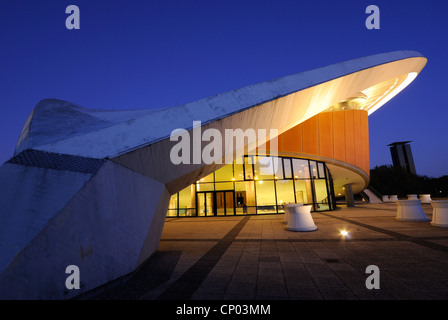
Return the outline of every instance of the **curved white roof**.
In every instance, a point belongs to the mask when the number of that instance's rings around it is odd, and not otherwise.
[[[426,64],[426,60],[420,53],[413,51],[396,51],[351,60],[316,69],[295,74],[230,91],[193,102],[170,108],[126,111],[86,109],[69,102],[53,99],[42,100],[37,105],[29,117],[22,131],[16,147],[15,154],[30,148],[39,150],[77,155],[95,158],[111,158],[167,138],[175,128],[191,129],[193,121],[201,121],[203,125],[222,119],[249,109],[310,88],[319,88],[319,91],[314,90],[312,99],[304,106],[296,106],[305,110],[301,116],[278,128],[280,133],[291,127],[292,123],[297,124],[322,111],[343,98],[379,83],[401,76],[401,87],[394,91],[394,95],[410,83]],[[393,96],[385,89],[375,95],[384,100],[385,95]],[[363,82],[354,78],[347,76],[363,72]],[[373,68],[375,72],[364,72]],[[332,86],[321,86],[330,82]],[[336,82],[338,79],[347,79],[343,81]],[[365,87],[356,87],[362,83]],[[405,61],[405,63],[391,64]]]

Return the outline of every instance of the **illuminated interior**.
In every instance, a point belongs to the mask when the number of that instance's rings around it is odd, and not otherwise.
[[[240,164],[236,163],[230,164],[199,180],[190,186],[171,196],[167,217],[198,216],[221,216],[255,214],[271,214],[284,213],[284,205],[290,203],[300,203],[313,205],[313,211],[323,211],[335,209],[332,204],[334,197],[330,173],[324,162],[288,157],[271,157],[250,155],[244,157],[244,163]]]
[[[417,74],[416,72],[410,72],[412,73],[402,75],[377,84],[361,91],[355,96],[345,99],[325,110],[326,111],[334,111],[358,109],[368,111],[369,116],[401,91],[407,86],[416,78]]]

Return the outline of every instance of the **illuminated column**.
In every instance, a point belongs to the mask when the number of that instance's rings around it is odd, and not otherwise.
[[[344,184],[345,196],[347,207],[354,207],[355,205],[354,201],[354,197],[352,189],[352,185],[350,184],[346,184],[345,186]]]

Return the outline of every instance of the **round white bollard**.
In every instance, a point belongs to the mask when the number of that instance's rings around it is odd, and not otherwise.
[[[291,210],[295,210],[293,208],[296,206],[303,206],[303,204],[301,203],[289,203],[284,205],[284,211],[285,209],[283,224],[287,224],[288,223],[289,215]]]
[[[424,212],[421,206],[421,200],[400,200],[396,201],[397,207],[397,212],[396,219],[403,221],[429,221],[429,219]]]
[[[290,211],[288,217],[288,221],[286,229],[290,231],[315,231],[317,228],[312,217],[310,212],[312,205],[302,205],[300,206],[289,207]]]
[[[382,201],[385,202],[389,202],[389,196],[387,195],[383,195],[382,197]]]
[[[408,200],[418,200],[418,198],[416,194],[410,194],[406,196],[408,197]]]
[[[389,199],[391,200],[389,201],[397,201],[398,199],[397,195],[390,195]]]
[[[441,227],[448,227],[448,200],[435,200],[431,201],[431,205],[433,206],[433,214],[431,224],[432,226]]]
[[[431,195],[429,194],[423,194],[419,195],[419,197],[423,204],[424,203],[431,203],[432,199],[431,200]]]

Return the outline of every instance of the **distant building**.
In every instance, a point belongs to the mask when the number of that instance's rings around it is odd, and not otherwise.
[[[405,168],[409,172],[416,175],[416,171],[410,145],[408,144],[412,141],[404,141],[402,142],[396,142],[389,144],[393,163],[394,166],[399,166]]]

